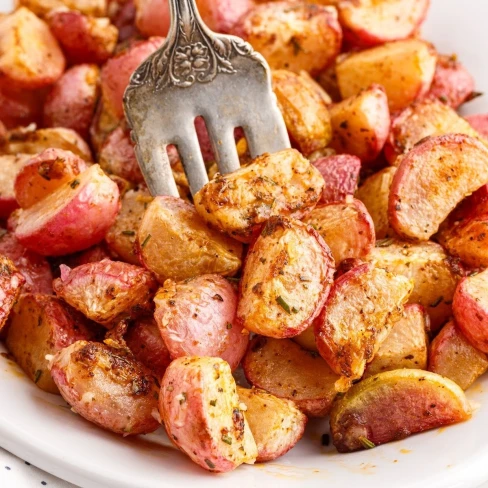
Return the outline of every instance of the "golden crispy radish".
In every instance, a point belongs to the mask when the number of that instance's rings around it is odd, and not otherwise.
[[[52,355],[64,348],[79,340],[90,340],[95,334],[89,329],[87,319],[56,297],[29,293],[20,297],[12,313],[6,339],[6,344],[9,351],[27,375],[40,389],[52,393],[59,393],[50,373],[46,355]]]
[[[342,42],[342,30],[337,17],[337,12],[334,8],[312,5],[299,2],[281,1],[283,2],[269,3],[257,6],[244,15],[234,29],[234,33],[245,39],[259,52],[264,56],[272,69],[286,69],[299,73],[302,69],[315,75],[333,63],[340,51]]]
[[[174,360],[166,371],[162,381],[159,404],[160,413],[170,439],[178,448],[203,468],[215,472],[229,472],[243,463],[254,464],[258,451],[245,415],[246,406],[240,402],[235,382],[228,364],[220,358],[200,357],[184,357]]]
[[[391,186],[389,200],[389,222],[397,234],[408,239],[427,240],[438,231],[440,225],[454,208],[466,197],[488,182],[488,148],[477,139],[461,134],[450,134],[445,136],[431,137],[417,144],[410,152],[403,156]]]
[[[0,76],[2,85],[12,85],[19,88],[28,89],[37,89],[48,86],[59,79],[65,68],[65,59],[57,41],[49,29],[46,23],[25,7],[21,7],[0,19]]]
[[[75,66],[67,70],[53,86],[46,98],[43,109],[43,125],[46,127],[64,127],[74,130],[84,138],[88,140],[89,129],[94,113],[99,94],[99,68],[95,65],[84,64]]]
[[[248,333],[236,322],[237,295],[232,284],[220,275],[204,275],[177,283],[171,280],[166,281],[154,298],[156,309],[154,315],[162,337],[173,359],[185,356],[199,356],[220,357],[228,363],[232,370],[236,369],[245,353],[249,340]]]
[[[240,296],[237,312],[237,320],[245,329],[265,336],[277,338],[288,338],[298,335],[308,327],[319,313],[326,299],[333,279],[334,261],[328,247],[318,233],[309,226],[296,220],[275,217],[268,221],[261,234],[252,245],[247,256],[240,285]]]
[[[442,224],[436,238],[440,244],[442,244],[450,255],[458,257],[467,265],[474,268],[484,268],[488,266],[488,249],[485,243],[487,233],[488,221],[488,185],[484,185],[470,196],[463,200]]]
[[[452,301],[456,287],[461,277],[458,271],[442,247],[438,244],[431,242],[424,242],[416,244],[392,239],[379,242],[377,247],[373,249],[367,260],[377,267],[382,268],[392,273],[404,276],[413,280],[414,286],[408,302],[413,304],[417,303],[423,306],[431,318],[431,328],[435,332],[445,323],[452,313]]]
[[[234,240],[208,228],[201,219],[192,205],[178,198],[170,197],[157,197],[148,206],[139,228],[136,239],[136,244],[139,256],[146,267],[155,274],[161,285],[167,279],[178,281],[204,274],[220,274],[224,276],[232,276],[241,268],[242,245]]]
[[[299,219],[305,216],[319,201],[324,185],[324,181],[318,170],[295,149],[288,149],[272,154],[265,154],[257,158],[250,164],[232,173],[225,175],[219,175],[202,188],[194,197],[195,207],[200,216],[211,226],[226,233],[243,242],[250,242],[253,236],[268,219],[274,216],[289,216]]]
[[[475,89],[475,82],[472,76],[468,71],[457,59],[456,55],[449,56],[443,55],[439,55],[437,63],[435,75],[428,96],[437,99],[455,109],[467,101],[474,95]]]
[[[373,48],[348,55],[338,60],[336,68],[338,83],[343,98],[348,98],[357,94],[364,89],[376,83],[384,86],[387,95],[391,111],[403,109],[415,100],[423,97],[428,92],[434,75],[437,57],[431,45],[419,39],[412,39],[408,40],[392,42]]]
[[[427,370],[428,350],[428,340],[427,333],[430,329],[430,320],[423,307],[415,304],[405,306],[403,315],[398,320],[394,322],[391,332],[382,344],[375,355],[372,362],[368,364],[365,373],[365,378],[382,372],[406,368]]]
[[[480,138],[480,134],[465,120],[456,113],[453,109],[437,100],[425,99],[414,103],[393,118],[390,132],[384,150],[385,155],[391,164],[397,166],[401,160],[398,156],[408,152],[420,141],[426,137],[443,135],[453,133],[465,134],[469,136]]]
[[[0,155],[0,163],[1,167],[0,180],[0,218],[8,218],[11,213],[19,207],[15,194],[15,185],[16,177],[25,165],[29,163],[30,155],[20,153],[16,155]]]
[[[361,378],[367,363],[371,362],[375,354],[390,332],[396,319],[400,317],[403,311],[403,306],[407,301],[413,289],[413,281],[403,276],[395,275],[384,270],[375,268],[370,264],[363,264],[342,275],[334,284],[320,316],[314,325],[318,350],[334,372],[342,376],[336,384],[337,391],[347,391],[353,381]]]
[[[273,81],[273,89],[277,97],[279,107],[283,115],[289,134],[302,154],[306,156],[316,151],[327,147],[331,140],[332,134],[329,115],[326,103],[320,92],[304,77],[287,70],[275,70],[272,75]]]
[[[105,259],[98,262],[85,264],[72,269],[64,265],[60,266],[61,276],[54,281],[53,286],[55,293],[90,319],[107,327],[111,326],[114,322],[131,317],[136,317],[153,310],[152,300],[157,288],[157,283],[152,274],[143,268],[125,263]]]
[[[0,254],[0,333],[5,325],[10,313],[18,298],[21,292],[22,287],[25,283],[25,279],[21,273],[20,274],[11,260]]]
[[[51,375],[65,401],[70,404],[73,410],[87,420],[105,429],[124,436],[151,433],[159,427],[158,412],[158,383],[149,370],[135,360],[130,351],[124,348],[117,348],[101,343],[89,342],[81,340],[74,343],[58,352],[50,362]]]
[[[392,167],[388,167],[372,175],[366,179],[356,193],[355,197],[361,201],[365,206],[374,223],[375,233],[377,239],[382,239],[395,236],[395,233],[389,224],[388,213],[388,204],[391,184],[397,168]]]
[[[26,7],[37,15],[42,18],[54,11],[64,11],[68,9],[74,11],[78,11],[86,15],[91,15],[97,17],[104,16],[107,12],[107,0],[28,0],[16,0],[16,4]]]
[[[461,388],[450,380],[434,373],[412,369],[405,369],[381,373],[365,380],[352,387],[335,405],[331,413],[330,423],[333,442],[339,452],[349,452],[372,447],[389,442],[405,438],[413,434],[467,420],[471,417],[471,408]]]
[[[317,158],[312,163],[320,172],[324,179],[325,183],[321,199],[321,203],[344,202],[348,195],[353,195],[357,189],[361,167],[361,161],[355,156],[344,154]]]
[[[86,63],[102,64],[108,60],[112,55],[115,49],[118,38],[118,29],[111,23],[109,18],[97,18],[85,15],[81,12],[77,11],[61,11],[53,11],[48,18],[48,22],[51,30],[61,46],[70,64],[74,65]]]
[[[15,236],[25,247],[42,255],[53,256],[65,255],[86,249],[100,242],[113,223],[120,207],[119,198],[119,193],[117,185],[105,175],[97,165],[93,165],[70,182],[62,186],[28,209],[23,210],[19,216],[15,230]]]
[[[90,149],[86,142],[76,132],[71,129],[58,127],[34,130],[29,128],[11,132],[5,144],[2,148],[3,152],[14,155],[21,153],[35,155],[47,149],[54,148],[70,151],[86,161],[92,161],[92,157]]]
[[[453,304],[453,310],[457,325],[472,345],[481,351],[488,353],[488,270],[485,270],[478,274],[464,278],[459,284],[454,295]]]
[[[158,325],[152,316],[139,318],[131,324],[127,332],[124,336],[124,340],[136,359],[147,367],[160,380],[161,380],[167,367],[168,367],[172,360],[159,331]]]
[[[446,324],[431,344],[429,355],[429,370],[450,379],[459,385],[463,390],[467,390],[476,380],[488,370],[488,358],[486,354],[480,351],[471,345],[454,321],[452,321]]]
[[[330,107],[330,116],[333,137],[330,146],[338,152],[357,156],[364,163],[370,163],[375,161],[382,150],[390,130],[390,115],[386,93],[382,86],[374,84],[370,87],[347,99]]]
[[[412,36],[417,30],[425,18],[431,0],[347,0],[338,3],[339,19],[343,28],[345,38],[352,46],[363,47],[373,46],[391,41],[406,39]]]
[[[293,341],[286,339],[280,340],[257,336],[253,339],[242,364],[247,381],[255,387],[266,391],[278,397],[291,400],[309,417],[324,417],[328,415],[337,394],[335,384],[339,377],[334,373],[323,359],[315,352],[303,349]]]
[[[136,190],[129,190],[123,197],[121,201],[121,209],[114,223],[105,236],[105,240],[111,253],[123,261],[136,265],[141,265],[140,260],[134,248],[135,246],[137,232],[142,221],[145,211],[153,199],[147,190],[141,189]]]
[[[318,352],[318,349],[316,343],[314,331],[314,326],[313,324],[310,326],[300,334],[292,338],[295,343],[299,344],[303,348],[309,351],[313,351]]]
[[[38,293],[46,295],[53,295],[52,283],[53,277],[49,263],[45,258],[28,250],[20,244],[13,234],[6,232],[0,238],[0,256],[4,256],[11,260],[21,275],[25,278],[25,282],[22,287],[22,293]]]
[[[16,176],[14,185],[15,197],[20,207],[25,209],[31,207],[57,189],[71,182],[78,175],[87,169],[87,165],[85,161],[71,152],[60,149],[51,148],[43,151],[37,155],[29,159]]]
[[[303,221],[310,225],[321,235],[331,251],[335,261],[338,265],[342,260],[353,258],[363,258],[368,255],[375,245],[375,239],[374,224],[366,208],[362,202],[349,197],[344,203],[333,203],[317,206]]]
[[[296,406],[294,402],[285,399],[281,399],[262,390],[256,389],[246,389],[238,386],[237,391],[240,401],[247,406],[246,417],[258,450],[258,455],[256,459],[258,463],[274,460],[283,455],[295,446],[304,434],[307,418]]]
[[[488,248],[486,244],[488,225],[488,214],[475,215],[462,221],[451,227],[440,231],[437,236],[439,243],[442,244],[450,255],[458,257],[467,265],[474,268],[484,268],[488,266]]]

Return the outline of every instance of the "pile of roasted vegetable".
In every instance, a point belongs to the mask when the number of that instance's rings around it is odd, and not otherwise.
[[[176,147],[171,148],[171,163],[181,197],[151,197],[144,184],[124,117],[122,97],[132,71],[162,44],[169,27],[168,0],[18,0],[16,11],[0,17],[0,217],[3,223],[0,241],[0,333],[11,355],[39,389],[63,396],[75,412],[99,426],[125,436],[154,432],[162,422],[172,442],[205,470],[220,472],[282,456],[301,439],[308,418],[329,416],[333,443],[340,452],[369,448],[422,431],[468,419],[472,413],[463,391],[488,369],[488,215],[488,114],[463,119],[455,110],[476,95],[473,79],[455,56],[442,55],[418,31],[429,7],[429,0],[317,0],[313,3],[198,0],[203,18],[213,30],[241,35],[265,56],[273,71],[273,84],[294,148],[250,159],[243,130],[236,130],[236,146],[243,166],[233,174],[218,175],[204,120],[194,122],[211,181],[192,198]],[[232,374],[240,366],[252,388],[237,386]],[[202,53],[187,52],[181,63],[197,63]]]

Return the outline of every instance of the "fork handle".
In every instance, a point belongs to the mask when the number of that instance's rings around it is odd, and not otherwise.
[[[171,20],[170,30],[168,36],[168,37],[172,37],[177,33],[175,32],[178,28],[182,28],[184,32],[188,32],[188,29],[194,26],[198,26],[208,30],[208,29],[201,18],[195,0],[169,0]]]

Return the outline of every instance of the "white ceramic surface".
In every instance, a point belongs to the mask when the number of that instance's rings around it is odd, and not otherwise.
[[[204,472],[171,447],[162,432],[136,439],[123,439],[100,430],[74,414],[59,397],[43,393],[27,380],[19,369],[4,357],[0,355],[0,446],[43,469],[69,481],[87,488],[181,488],[191,486],[202,488],[255,488],[275,483],[284,488],[320,488],[327,486],[338,488],[357,486],[364,488],[473,488],[488,480],[488,376],[467,392],[476,410],[474,418],[466,423],[416,436],[369,451],[346,455],[337,455],[332,447],[321,448],[320,436],[327,431],[326,422],[312,422],[305,437],[295,449],[276,462],[258,466],[245,466],[230,474],[216,476]],[[486,57],[488,3],[484,0],[434,0],[428,23],[424,29],[425,37],[433,41],[441,52],[456,53],[476,77],[479,91],[488,91],[488,70],[484,62]],[[466,106],[466,113],[488,111],[488,97],[483,97]],[[0,11],[9,9],[10,0],[0,0]]]

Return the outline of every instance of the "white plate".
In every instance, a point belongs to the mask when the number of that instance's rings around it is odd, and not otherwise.
[[[326,485],[338,488],[357,486],[364,488],[474,488],[488,479],[488,376],[468,391],[469,398],[478,409],[472,420],[466,423],[412,437],[403,441],[389,444],[370,451],[345,455],[335,453],[333,447],[323,448],[320,444],[320,435],[326,432],[326,422],[312,422],[306,436],[294,450],[276,462],[258,466],[242,466],[234,473],[223,475],[211,475],[200,469],[171,447],[162,432],[136,439],[123,439],[100,430],[72,413],[59,397],[44,393],[34,386],[13,363],[0,356],[0,445],[45,470],[83,487],[156,488],[179,488],[196,485],[200,488],[251,488],[276,483],[283,488],[321,488]],[[426,38],[434,41],[440,52],[456,52],[476,78],[478,89],[488,91],[488,71],[484,65],[488,5],[485,0],[434,0],[429,20],[424,30]],[[487,96],[470,103],[466,109],[469,114],[488,110]],[[10,0],[0,0],[0,10],[7,10]]]

